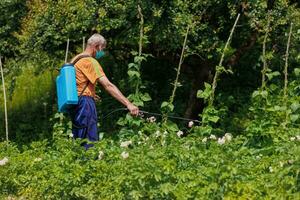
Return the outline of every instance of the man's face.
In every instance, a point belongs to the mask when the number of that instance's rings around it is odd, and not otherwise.
[[[95,54],[94,56],[97,60],[98,59],[102,58],[105,54],[103,50],[104,50],[105,46],[106,45],[100,45],[102,44],[95,46],[95,52],[94,50]]]
[[[105,49],[105,45],[101,44],[98,44],[100,45],[96,45],[94,48],[94,51],[93,56],[95,57],[97,51],[101,51]]]

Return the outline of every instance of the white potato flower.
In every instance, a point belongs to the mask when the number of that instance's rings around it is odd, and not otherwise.
[[[226,138],[224,137],[220,138],[218,138],[218,142],[217,140],[218,144],[222,145],[225,144],[226,140]]]
[[[121,142],[120,147],[125,147],[126,148],[133,143],[132,142],[130,139],[129,141],[127,141]]]
[[[155,137],[159,137],[161,134],[159,130],[158,130],[154,133]]]
[[[212,136],[211,134],[209,138],[213,140],[216,140],[217,139],[215,135],[212,134]]]
[[[163,136],[165,136],[169,133],[166,131],[165,131],[163,132]]]
[[[296,137],[291,137],[290,139],[291,141],[295,141]]]
[[[156,119],[154,116],[150,116],[152,117],[147,118],[147,121],[151,123],[153,123],[157,120]]]
[[[0,161],[0,166],[4,166],[8,161],[8,159],[9,158],[5,157],[1,160]]]
[[[121,153],[121,157],[124,159],[127,159],[129,157],[129,153],[124,151]]]
[[[180,137],[184,134],[183,133],[182,131],[178,131],[177,134],[178,137]]]
[[[232,140],[232,135],[230,133],[226,133],[225,136],[226,141],[228,141],[228,142]]]
[[[194,124],[194,122],[193,121],[189,121],[188,126],[190,128],[192,128]]]
[[[99,151],[98,158],[98,160],[102,160],[104,157],[104,152],[103,151]]]
[[[204,137],[202,140],[203,143],[206,143],[207,141],[207,137]]]

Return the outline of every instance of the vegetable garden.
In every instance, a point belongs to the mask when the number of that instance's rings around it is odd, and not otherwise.
[[[6,15],[0,15],[0,57],[3,70],[1,94],[0,123],[0,199],[300,199],[300,114],[300,66],[300,5],[298,1],[289,0],[222,1],[216,0],[202,1],[178,0],[160,1],[124,0],[60,0],[56,1],[44,0],[5,0],[0,2],[0,10]],[[100,32],[108,41],[106,56],[99,61],[108,77],[136,105],[143,111],[139,117],[133,117],[120,109],[121,105],[98,87],[98,92],[102,102],[97,103],[99,135],[101,140],[87,151],[81,146],[82,140],[73,139],[70,118],[57,111],[55,80],[59,69],[64,63],[66,44],[70,40],[70,58],[82,51],[86,38],[94,32]]]

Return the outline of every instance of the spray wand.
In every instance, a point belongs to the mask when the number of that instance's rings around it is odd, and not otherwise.
[[[167,116],[168,118],[180,120],[185,121],[190,121],[198,123],[202,123],[198,120],[196,120],[188,118],[172,116]],[[140,110],[139,112],[139,116],[143,116],[144,114],[148,115],[157,116],[163,117],[164,115],[157,113],[151,112]],[[113,114],[114,113],[122,111],[128,111],[128,109],[126,108],[119,108],[114,110],[113,110],[104,116],[103,119],[107,118]]]

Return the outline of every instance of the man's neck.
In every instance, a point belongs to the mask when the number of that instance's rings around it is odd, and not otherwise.
[[[87,55],[88,55],[92,57],[93,56],[93,52],[92,49],[87,48],[80,54]]]

